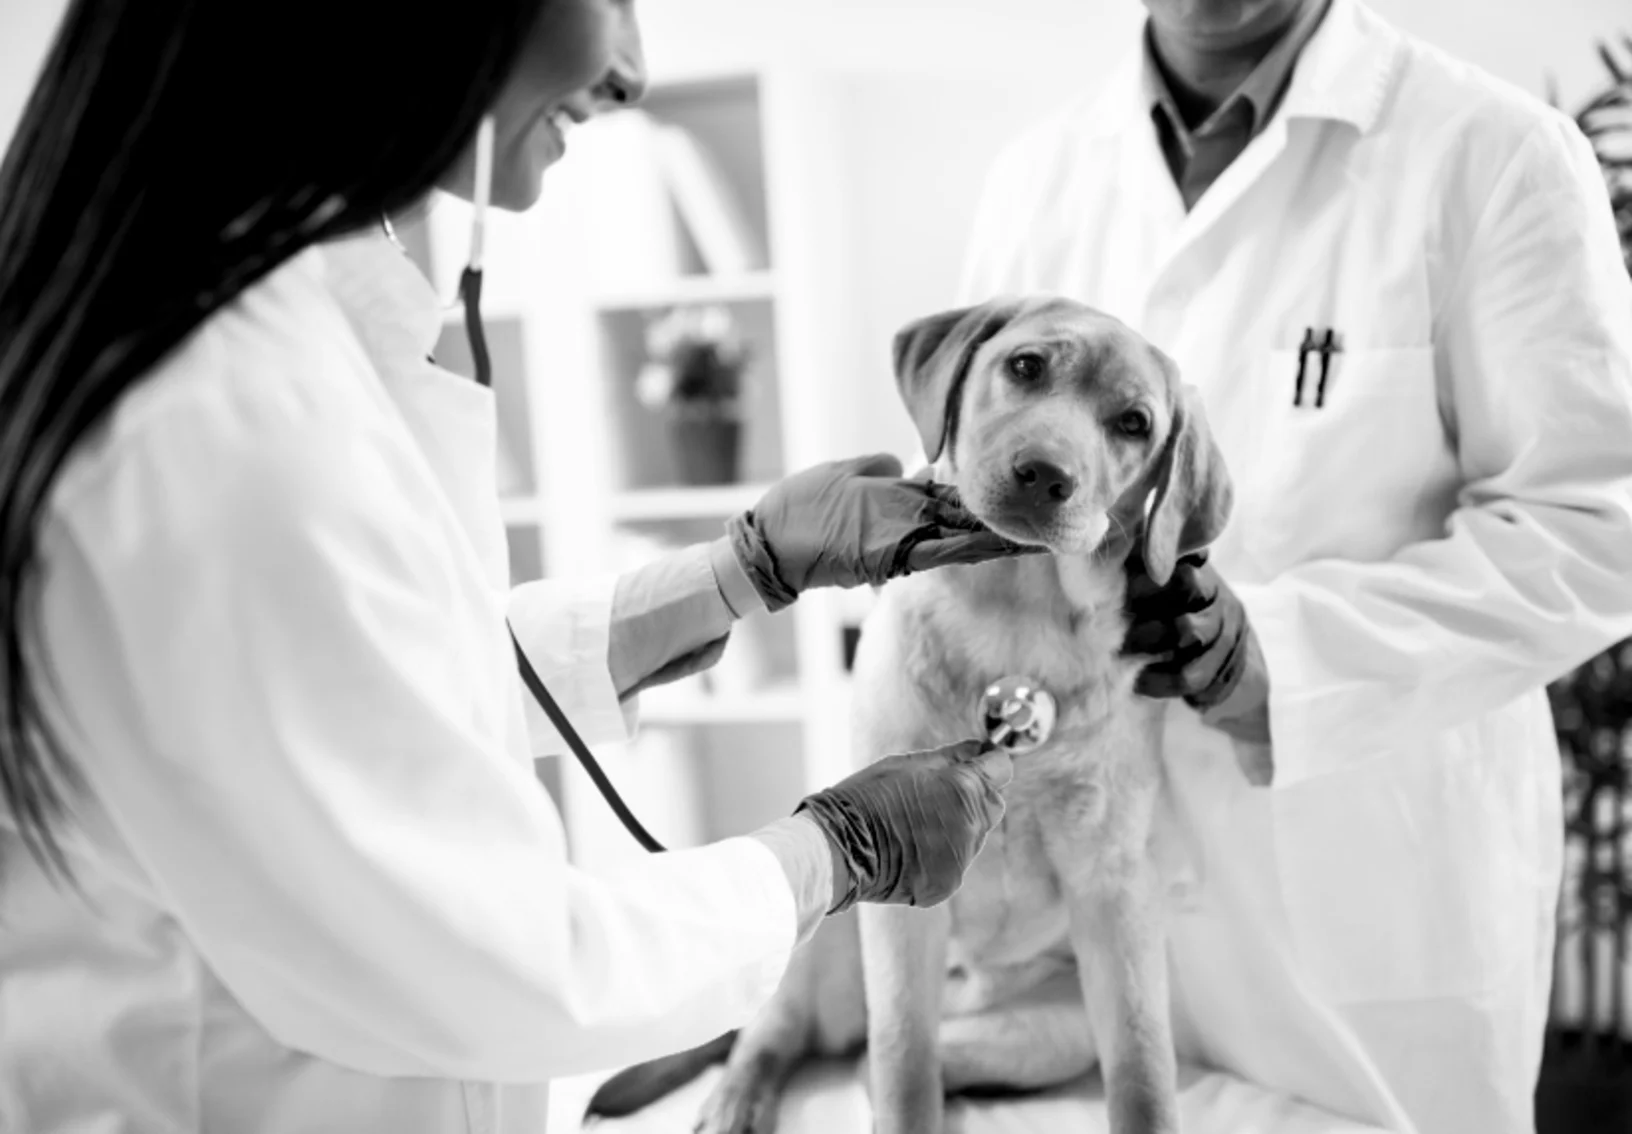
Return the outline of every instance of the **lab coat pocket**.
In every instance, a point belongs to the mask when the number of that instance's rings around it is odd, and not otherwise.
[[[1299,971],[1329,1004],[1466,996],[1497,986],[1533,960],[1534,888],[1519,885],[1525,861],[1512,806],[1479,743],[1476,726],[1430,736],[1410,751],[1380,754],[1362,766],[1271,792],[1279,880]]]
[[[1249,469],[1243,470],[1238,495],[1243,538],[1263,568],[1272,573],[1314,558],[1335,557],[1368,562],[1385,558],[1411,539],[1422,537],[1426,513],[1433,511],[1454,476],[1454,462],[1439,414],[1432,347],[1353,350],[1332,355],[1322,384],[1320,357],[1312,354],[1304,362],[1301,397],[1298,385],[1298,351],[1271,351],[1263,358],[1254,387],[1258,426]]]

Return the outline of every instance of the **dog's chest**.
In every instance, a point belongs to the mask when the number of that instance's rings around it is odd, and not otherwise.
[[[886,593],[886,601],[893,599],[893,660],[930,708],[944,720],[973,724],[980,696],[988,685],[1003,676],[1023,676],[1047,690],[1058,703],[1060,731],[1081,735],[1112,712],[1115,701],[1131,698],[1132,668],[1117,651],[1127,623],[1120,609],[1120,589],[1099,595],[1103,605],[1087,611],[1067,598],[1048,560],[1038,560],[1027,575],[1003,580],[1008,585],[949,585],[934,579],[910,580],[920,586]],[[1035,581],[1035,589],[1024,584],[1028,575]]]
[[[1124,626],[1119,601],[1088,612],[1058,590],[1022,591],[1019,599],[926,586],[915,602],[904,604],[898,639],[904,670],[934,720],[970,722],[959,731],[967,735],[980,694],[993,679],[1010,674],[1030,678],[1054,696],[1060,710],[1053,737],[1043,748],[1017,757],[1004,821],[972,865],[951,904],[952,922],[948,961],[953,973],[965,972],[970,987],[1032,979],[1070,961],[1066,909],[1056,862],[1063,852],[1083,865],[1095,859],[1100,829],[1119,790],[1142,774],[1135,765],[1147,755],[1131,741],[1141,724],[1131,687],[1133,668],[1117,655]]]
[[[1069,883],[1108,869],[1102,861],[1120,837],[1116,821],[1118,804],[1134,804],[1134,796],[1155,790],[1157,772],[1143,767],[1126,722],[1113,713],[1081,728],[1076,743],[1069,736],[1015,759],[1015,777],[1006,792],[1005,819],[989,837],[951,902],[950,963],[976,969],[1000,969],[1047,956],[1069,958],[1065,890]]]
[[[972,969],[999,968],[1023,963],[1039,956],[1065,949],[1066,918],[1059,875],[1051,864],[1042,829],[1034,814],[1011,804],[1002,826],[991,834],[978,857],[966,873],[963,885],[951,901],[950,965]]]

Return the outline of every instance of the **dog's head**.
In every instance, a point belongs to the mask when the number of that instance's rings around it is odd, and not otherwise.
[[[1001,536],[1061,553],[1084,554],[1099,548],[1109,534],[1142,531],[1145,567],[1158,582],[1166,582],[1178,558],[1211,544],[1225,527],[1232,502],[1231,483],[1194,391],[1182,385],[1173,362],[1118,320],[1084,305],[1061,298],[995,301],[926,317],[903,328],[894,340],[897,383],[929,460],[946,469],[970,511]]]

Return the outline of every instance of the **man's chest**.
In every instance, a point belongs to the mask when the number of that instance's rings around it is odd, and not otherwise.
[[[1217,554],[1250,574],[1270,575],[1303,560],[1325,556],[1383,558],[1406,542],[1438,533],[1455,495],[1454,407],[1434,344],[1435,308],[1447,285],[1448,259],[1439,246],[1432,180],[1385,148],[1359,146],[1352,137],[1292,133],[1271,156],[1246,154],[1247,169],[1227,171],[1187,215],[1163,163],[1150,152],[1122,153],[1098,175],[1076,178],[1069,195],[1034,215],[1021,289],[1067,294],[1116,315],[1174,358],[1186,382],[1198,388],[1236,485],[1237,515]]]

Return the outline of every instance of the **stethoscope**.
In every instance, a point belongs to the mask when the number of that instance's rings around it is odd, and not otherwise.
[[[1057,707],[1050,693],[1029,679],[1010,676],[991,683],[979,698],[976,710],[977,722],[990,741],[1016,755],[1035,750],[1048,740],[1055,724]],[[475,379],[482,387],[491,388],[492,370],[480,311],[486,214],[490,197],[495,124],[489,115],[481,120],[477,135],[470,255],[460,277],[458,291],[463,307],[465,329],[471,352]],[[626,830],[647,851],[658,854],[666,850],[633,815],[583,740],[545,686],[507,623],[520,674],[526,687]]]
[[[480,308],[486,216],[490,198],[494,142],[494,119],[485,115],[477,130],[472,225],[469,257],[460,277],[458,292],[463,305],[464,326],[472,357],[475,380],[483,387],[491,389],[492,369]],[[653,854],[667,849],[648,832],[629,809],[589,749],[539,677],[507,622],[517,665],[524,684],[623,826],[642,847]],[[395,240],[388,218],[384,222],[387,233]]]

